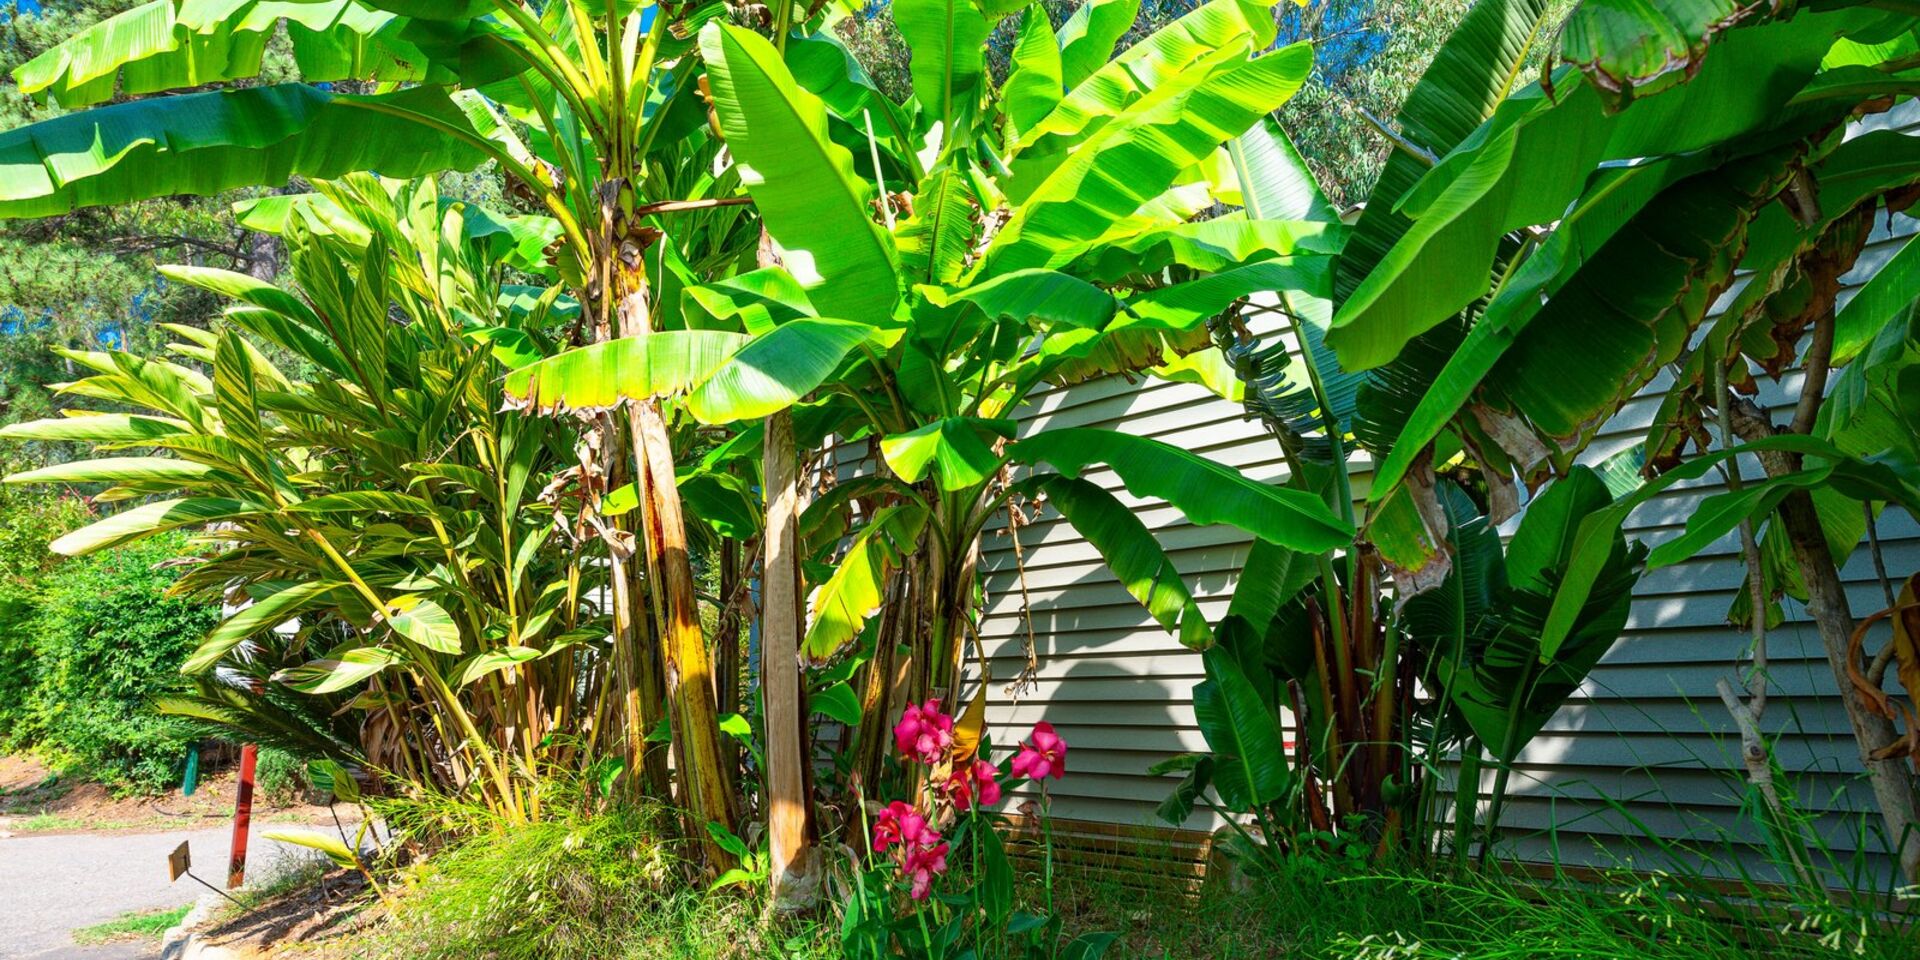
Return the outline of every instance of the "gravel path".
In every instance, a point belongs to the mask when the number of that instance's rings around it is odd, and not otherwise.
[[[206,889],[186,877],[169,884],[166,857],[183,839],[190,842],[195,876],[223,886],[230,839],[229,829],[151,834],[16,835],[0,839],[0,958],[7,960],[147,960],[158,955],[158,944],[117,944],[83,948],[72,941],[71,931],[111,920],[129,911],[171,908],[195,901]],[[249,859],[251,881],[318,854],[260,838],[261,826],[256,823]],[[288,829],[279,824],[265,829]]]

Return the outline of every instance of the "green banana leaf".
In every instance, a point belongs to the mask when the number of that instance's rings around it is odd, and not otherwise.
[[[899,298],[899,261],[891,241],[868,212],[873,193],[854,171],[851,154],[827,138],[827,112],[819,97],[800,88],[770,43],[752,32],[711,22],[701,31],[700,42],[714,91],[715,107],[741,177],[768,231],[782,248],[785,268],[798,280],[822,315],[877,324],[889,319]]]
[[[267,45],[283,26],[300,78],[309,83],[344,80],[446,84],[467,80],[471,85],[493,81],[525,69],[525,61],[512,57],[489,24],[476,21],[417,29],[409,18],[370,8],[357,0],[306,0],[289,3],[263,3],[258,0],[152,0],[83,29],[15,70],[15,80],[24,95],[50,95],[68,109],[105,102],[121,94],[134,96],[258,77]]]
[[[578,348],[515,370],[506,377],[505,389],[509,405],[542,413],[609,410],[624,400],[649,400],[687,393],[689,411],[704,422],[717,423],[759,418],[789,406],[824,382],[851,350],[874,333],[873,327],[851,322],[810,318],[789,321],[761,337],[711,330],[665,331]]]
[[[1038,123],[1058,105],[1063,93],[1063,72],[1062,53],[1044,6],[1035,5],[1026,10],[1012,55],[1009,74],[1000,91],[1001,108],[1007,119],[1006,136],[1009,142],[1018,142],[1020,132]],[[1108,8],[1120,5],[1108,2]]]
[[[210,195],[243,186],[280,185],[293,177],[325,178],[369,169],[400,180],[442,170],[472,170],[487,158],[485,151],[447,132],[469,130],[465,116],[441,88],[424,86],[369,96],[336,95],[305,84],[293,83],[128,102],[61,116],[0,133],[0,218],[43,217],[86,207],[175,195]]]
[[[1194,687],[1195,718],[1214,756],[1212,783],[1226,809],[1242,813],[1278,800],[1291,788],[1292,776],[1279,724],[1233,654],[1223,645],[1215,645],[1202,654],[1207,679]]]
[[[1492,117],[1397,201],[1397,209],[1414,221],[1342,302],[1328,337],[1346,367],[1368,369],[1389,361],[1412,338],[1450,317],[1489,290],[1496,251],[1506,233],[1555,221],[1582,192],[1595,167],[1601,162],[1687,152],[1763,130],[1780,120],[1786,103],[1811,79],[1835,40],[1860,24],[1861,16],[1845,12],[1799,16],[1792,24],[1772,24],[1732,31],[1685,87],[1634,104],[1631,109],[1609,116],[1593,87],[1569,78],[1550,99],[1539,87],[1523,89],[1500,104]],[[1368,230],[1363,226],[1348,247],[1364,258]]]
[[[1115,45],[1136,22],[1141,0],[1089,0],[1076,7],[1060,28],[1057,35],[1061,80],[1065,89],[1073,90],[1112,59]]]
[[[883,457],[895,474],[908,483],[917,483],[932,471],[939,489],[950,492],[975,487],[996,474],[1004,460],[992,448],[993,437],[1011,439],[1015,430],[1013,422],[972,417],[949,417],[912,430],[882,438],[880,444]]]
[[[1058,106],[1039,123],[1027,130],[1010,152],[1016,156],[1050,137],[1077,139],[1168,84],[1191,85],[1196,64],[1227,49],[1260,50],[1272,43],[1276,32],[1271,0],[1211,0],[1135,44],[1109,61],[1101,54],[1102,65],[1078,82],[1074,76],[1092,53],[1100,47],[1127,4],[1114,2],[1109,9],[1089,10],[1090,21],[1084,34],[1074,34],[1071,21],[1063,27],[1062,71],[1068,91]]]
[[[1107,566],[1164,629],[1179,634],[1182,645],[1201,650],[1212,643],[1212,633],[1178,571],[1153,535],[1134,513],[1105,490],[1086,480],[1052,474],[1032,477],[1020,482],[1016,488],[1023,495],[1042,499],[1059,511],[1073,528],[1099,551]]]
[[[1681,82],[1699,68],[1714,37],[1747,21],[1769,17],[1779,8],[1763,3],[1742,4],[1736,0],[1664,0],[1651,4],[1640,0],[1582,0],[1561,27],[1559,58],[1579,68],[1590,83],[1604,92],[1611,109],[1619,110],[1636,97],[1644,97]]]
[[[1087,251],[1112,225],[1167,190],[1184,171],[1212,154],[1227,140],[1222,131],[1243,131],[1287,101],[1301,87],[1313,61],[1309,45],[1297,44],[1249,61],[1233,47],[1206,58],[1191,71],[1156,88],[1103,126],[1098,134],[1070,154],[1022,203],[982,256],[980,274],[989,277],[1025,268],[1063,266]]]
[[[964,142],[964,132],[970,129],[986,91],[985,52],[991,25],[972,0],[894,0],[891,13],[903,39],[911,52],[909,68],[914,96],[920,107],[922,129],[938,127],[945,142]]]
[[[1311,554],[1352,544],[1354,529],[1332,512],[1318,497],[1302,491],[1255,482],[1231,468],[1159,441],[1100,429],[1070,428],[1045,431],[1009,446],[1008,459],[1030,465],[1047,463],[1068,477],[1078,477],[1093,464],[1105,463],[1134,496],[1162,498],[1197,524],[1227,523],[1277,544]]]

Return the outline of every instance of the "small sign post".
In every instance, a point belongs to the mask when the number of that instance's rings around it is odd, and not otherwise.
[[[257,757],[257,745],[248,744],[243,747],[236,795],[236,806],[227,886],[230,890],[239,888],[244,882]]]
[[[183,841],[167,856],[170,882],[176,882],[181,876],[185,876],[204,887],[224,897],[245,911],[246,906],[225,892],[201,879],[191,872],[191,859],[189,842]]]

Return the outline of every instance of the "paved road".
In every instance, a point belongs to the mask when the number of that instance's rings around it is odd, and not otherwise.
[[[170,908],[193,902],[205,889],[184,876],[178,883],[168,883],[167,856],[183,839],[190,841],[195,874],[217,885],[223,884],[231,832],[219,830],[132,835],[104,834],[44,836],[20,835],[0,839],[0,958],[7,960],[148,960],[158,954],[158,944],[121,944],[92,947],[77,946],[70,937],[73,930],[111,920],[128,911]],[[257,824],[250,848],[249,880],[316,854],[262,839]]]

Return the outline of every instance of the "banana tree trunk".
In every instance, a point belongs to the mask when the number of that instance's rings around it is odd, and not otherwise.
[[[1913,780],[1901,759],[1875,759],[1876,755],[1900,739],[1889,720],[1869,709],[1850,677],[1851,636],[1855,621],[1810,495],[1796,490],[1780,504],[1780,516],[1808,592],[1807,610],[1813,618],[1835,676],[1841,699],[1862,753],[1862,760],[1882,815],[1889,841],[1895,845],[1901,873],[1909,883],[1920,882],[1920,817]],[[1756,610],[1754,616],[1764,616],[1764,610]]]
[[[629,414],[649,588],[647,593],[659,625],[665,692],[672,706],[673,734],[681,793],[679,800],[693,821],[693,832],[703,845],[708,870],[718,873],[735,865],[732,856],[710,837],[709,824],[737,834],[733,797],[721,749],[711,665],[699,619],[682,503],[678,491],[670,437],[658,401],[634,402]],[[636,238],[626,238],[620,243],[612,265],[620,336],[640,336],[652,331],[641,246]]]
[[[797,912],[810,906],[816,892],[808,843],[811,798],[807,789],[804,744],[805,724],[799,663],[802,606],[798,535],[799,483],[791,415],[783,411],[765,420],[764,448],[765,456],[766,521],[761,650],[761,687],[764,698],[767,766],[766,779],[772,906],[776,912]]]

